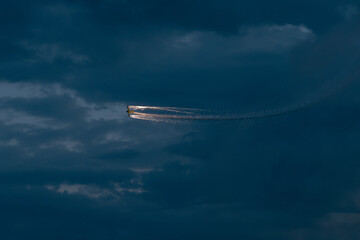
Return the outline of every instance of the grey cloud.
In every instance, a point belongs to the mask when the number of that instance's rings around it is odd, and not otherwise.
[[[5,34],[0,39],[0,102],[0,222],[2,239],[275,239],[358,239],[359,183],[359,85],[357,72],[359,61],[359,22],[351,7],[357,6],[357,1],[247,1],[142,1],[63,1],[52,4],[39,1],[0,3],[0,27]],[[129,118],[124,111],[127,104],[201,107],[232,112],[256,111],[306,101],[308,94],[321,94],[322,85],[349,82],[350,86],[319,104],[279,117],[241,121],[184,123],[178,125],[139,121]]]
[[[0,164],[10,169],[20,163],[23,169],[38,167],[45,168],[57,166],[69,167],[73,164],[80,166],[87,166],[91,168],[95,168],[100,165],[106,168],[111,167],[123,168],[127,166],[137,168],[148,168],[145,158],[153,155],[154,149],[160,149],[167,144],[166,136],[182,134],[173,130],[169,132],[161,131],[155,134],[143,127],[138,127],[140,123],[129,125],[129,120],[126,114],[124,105],[119,103],[109,103],[105,104],[85,101],[75,92],[57,85],[27,84],[18,84],[4,83],[4,92],[1,99],[1,112],[0,119],[2,123],[0,127],[4,129],[0,135],[0,139],[4,160]],[[138,134],[144,134],[141,141],[137,140]],[[157,164],[166,160],[159,159]],[[18,156],[16,160],[9,160],[16,156]],[[138,133],[134,135],[135,128]]]

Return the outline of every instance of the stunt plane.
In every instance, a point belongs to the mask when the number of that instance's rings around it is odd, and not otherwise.
[[[134,111],[131,111],[129,108],[129,104],[127,107],[127,111],[126,111],[128,114],[130,118],[131,114],[134,114]]]

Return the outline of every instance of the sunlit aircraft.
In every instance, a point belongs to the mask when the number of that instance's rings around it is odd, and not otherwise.
[[[130,118],[131,114],[134,114],[134,111],[131,111],[129,108],[129,104],[127,107],[127,111],[126,111],[128,114]]]

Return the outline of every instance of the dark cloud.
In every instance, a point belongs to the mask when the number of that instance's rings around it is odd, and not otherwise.
[[[0,222],[2,239],[145,239],[357,239],[360,203],[358,149],[359,123],[359,34],[358,3],[354,1],[248,1],[143,1],[64,1],[49,3],[40,1],[0,3],[0,28],[4,34],[0,39]],[[302,106],[313,99],[325,100],[317,104],[279,117],[241,121],[184,123],[178,124],[148,122],[128,118],[125,112],[126,104],[209,108],[219,112],[235,112],[262,111],[290,106]]]
[[[2,102],[1,105],[2,108],[9,108],[17,111],[24,112],[31,115],[36,116],[55,119],[60,122],[73,121],[80,118],[84,118],[85,114],[85,109],[78,107],[72,98],[66,97],[54,97],[50,98],[43,98],[21,99],[9,99]]]

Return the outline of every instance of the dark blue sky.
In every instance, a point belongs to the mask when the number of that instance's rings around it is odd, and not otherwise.
[[[359,96],[360,8],[358,1],[330,0],[275,1],[159,0],[137,0],[63,1],[0,1],[0,165],[0,239],[221,239],[318,240],[357,239],[360,234],[360,100]],[[206,108],[234,113],[274,110],[303,104],[323,97],[343,85],[347,86],[330,98],[298,111],[275,117],[240,121],[188,122],[174,124],[143,121],[129,118],[125,112],[127,104]]]

